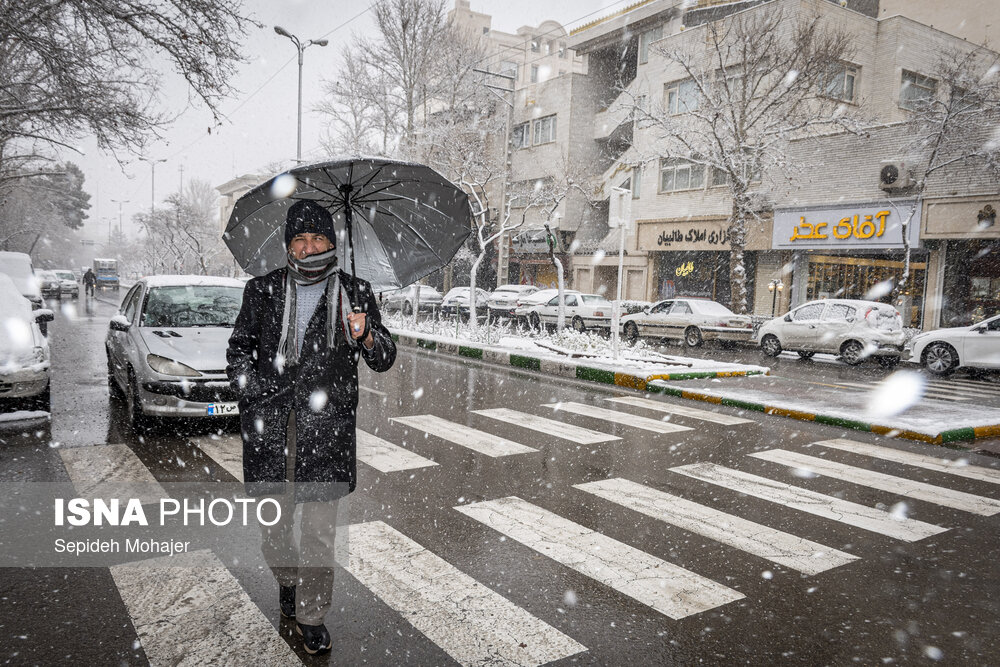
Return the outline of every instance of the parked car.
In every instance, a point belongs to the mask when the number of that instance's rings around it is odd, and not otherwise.
[[[612,304],[602,296],[594,294],[583,294],[574,290],[563,290],[565,322],[579,332],[583,332],[590,328],[610,328]],[[558,322],[559,297],[558,290],[542,290],[529,297],[533,302],[518,307],[515,312],[520,317],[525,317],[532,328],[540,328],[542,324],[553,325]],[[541,301],[536,297],[549,297]]]
[[[905,340],[900,313],[891,305],[863,300],[829,299],[806,303],[791,311],[783,317],[770,320],[763,325],[759,332],[760,348],[768,356],[777,356],[783,350],[796,351],[803,358],[808,358],[819,352],[838,354],[847,364],[856,365],[871,357],[887,368],[897,364],[902,354]]]
[[[43,307],[44,303],[38,280],[33,269],[31,258],[27,254],[18,252],[0,251],[0,272],[9,276],[13,281],[22,296],[28,299],[35,310]]]
[[[510,318],[515,317],[514,313],[519,298],[526,297],[538,292],[539,288],[533,285],[509,284],[499,286],[488,296],[487,303],[488,314],[492,317],[503,317]]]
[[[61,295],[77,298],[79,297],[79,285],[76,277],[72,271],[67,269],[58,269],[51,271],[60,279],[61,289]]]
[[[235,279],[199,276],[155,276],[140,279],[125,295],[118,314],[111,318],[106,338],[108,384],[112,395],[125,399],[130,424],[139,431],[147,427],[151,416],[216,418],[238,414],[237,395],[231,387],[225,372],[228,341],[241,306],[245,283]]]
[[[458,313],[462,315],[468,316],[470,308],[470,287],[456,287],[450,290],[443,298],[441,304],[442,314],[451,315]],[[484,289],[476,288],[476,306],[477,316],[486,313],[488,294]]]
[[[24,403],[27,409],[50,411],[50,358],[49,345],[41,326],[53,319],[53,311],[46,309],[33,309],[30,301],[22,295],[21,291],[12,279],[4,273],[0,273],[0,310],[3,314],[3,335],[0,335],[0,394],[4,407],[11,405],[17,408],[14,398]]]
[[[384,293],[381,300],[380,308],[387,311],[394,310],[399,310],[405,315],[411,315],[418,300],[417,290],[419,287],[419,303],[418,307],[421,312],[432,311],[441,307],[443,298],[440,292],[432,286],[424,285],[411,285],[404,288]]]
[[[946,375],[961,367],[988,369],[1000,368],[1000,314],[979,323],[969,326],[940,329],[916,335],[910,342],[909,349],[911,362],[920,364],[930,372],[936,375]]]
[[[675,298],[660,301],[636,314],[627,315],[622,318],[622,335],[625,340],[633,342],[640,337],[662,339],[667,338],[683,340],[688,347],[697,347],[707,340],[716,340],[729,344],[736,342],[749,341],[752,335],[752,319],[748,316],[735,314],[729,308],[712,300],[701,298]]]
[[[42,296],[47,298],[50,297],[61,298],[62,291],[60,278],[51,270],[37,270],[35,274]]]

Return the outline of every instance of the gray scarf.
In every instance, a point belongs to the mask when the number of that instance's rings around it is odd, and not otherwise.
[[[350,302],[346,289],[341,283],[337,263],[336,251],[333,249],[324,253],[309,256],[298,261],[290,252],[285,280],[285,298],[282,319],[282,335],[277,349],[282,360],[281,367],[298,364],[296,308],[296,284],[311,285],[326,280],[327,326],[326,331],[327,347],[333,349],[339,344],[337,332],[333,325],[334,321],[340,323],[340,331],[351,347],[357,347],[357,342],[350,334],[347,316],[350,311]],[[332,276],[334,280],[327,280]]]

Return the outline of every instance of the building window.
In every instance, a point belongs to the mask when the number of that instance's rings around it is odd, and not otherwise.
[[[546,55],[553,55],[556,51],[556,42],[551,40],[547,42],[545,52]]]
[[[915,110],[933,100],[936,90],[937,82],[932,78],[904,70],[902,74],[899,106],[905,109]]]
[[[518,63],[511,61],[502,61],[500,64],[498,73],[512,77],[516,82],[518,71]]]
[[[529,123],[521,123],[513,127],[511,142],[513,150],[530,147],[530,138]]]
[[[651,43],[662,38],[662,26],[658,26],[640,34],[639,40],[638,59],[638,64],[644,64],[648,62],[648,57],[649,47]]]
[[[531,65],[530,70],[530,83],[537,83],[539,79],[539,66],[535,65]]]
[[[563,59],[567,57],[567,46],[566,42],[559,42],[558,53],[558,57]]]
[[[673,82],[665,85],[665,104],[668,114],[675,115],[698,109],[699,105],[698,91],[697,86],[693,80],[688,79],[686,80]]]
[[[842,63],[833,63],[826,72],[820,74],[818,83],[821,94],[831,98],[853,103],[855,99],[858,74],[858,68]]]
[[[632,199],[639,199],[641,195],[641,189],[642,167],[640,165],[633,168],[632,172],[631,181]]]
[[[532,39],[531,42],[531,51],[534,52],[540,52],[541,47],[540,42],[538,39]]]
[[[537,145],[554,142],[556,138],[556,115],[546,117],[535,120],[533,126],[534,130],[533,144]]]
[[[482,34],[489,34],[490,30],[490,28],[484,26],[482,29]]]
[[[730,182],[730,177],[729,172],[715,167],[710,167],[710,187],[716,187],[727,186]],[[748,181],[751,183],[760,183],[761,179],[759,170],[749,176]]]
[[[696,164],[684,159],[671,159],[663,158],[660,162],[660,186],[659,190],[661,193],[703,188],[705,179],[705,165]]]

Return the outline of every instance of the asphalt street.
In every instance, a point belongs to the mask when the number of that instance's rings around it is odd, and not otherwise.
[[[364,370],[359,415],[359,486],[350,503],[351,563],[337,575],[335,608],[326,620],[335,644],[330,656],[308,657],[277,610],[277,587],[270,573],[251,562],[185,571],[153,568],[143,576],[127,576],[106,568],[6,569],[0,580],[0,659],[11,664],[168,664],[229,661],[235,664],[783,664],[912,663],[991,664],[1000,659],[994,631],[1000,608],[995,560],[1000,492],[1000,462],[990,457],[723,407],[657,397],[401,348],[395,368],[379,376]],[[61,312],[53,326],[53,420],[0,431],[0,481],[85,481],[82,462],[112,462],[117,475],[149,476],[157,481],[239,481],[240,444],[233,422],[166,423],[142,438],[126,427],[121,404],[108,397],[103,339],[113,306],[84,302],[73,317]],[[811,377],[857,378],[859,369],[781,358],[774,372]],[[705,349],[699,353],[758,360],[758,352]]]

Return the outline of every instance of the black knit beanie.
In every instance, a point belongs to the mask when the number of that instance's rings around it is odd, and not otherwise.
[[[284,234],[286,248],[296,235],[304,233],[323,234],[335,245],[336,239],[332,215],[325,207],[312,200],[299,200],[288,209]]]

